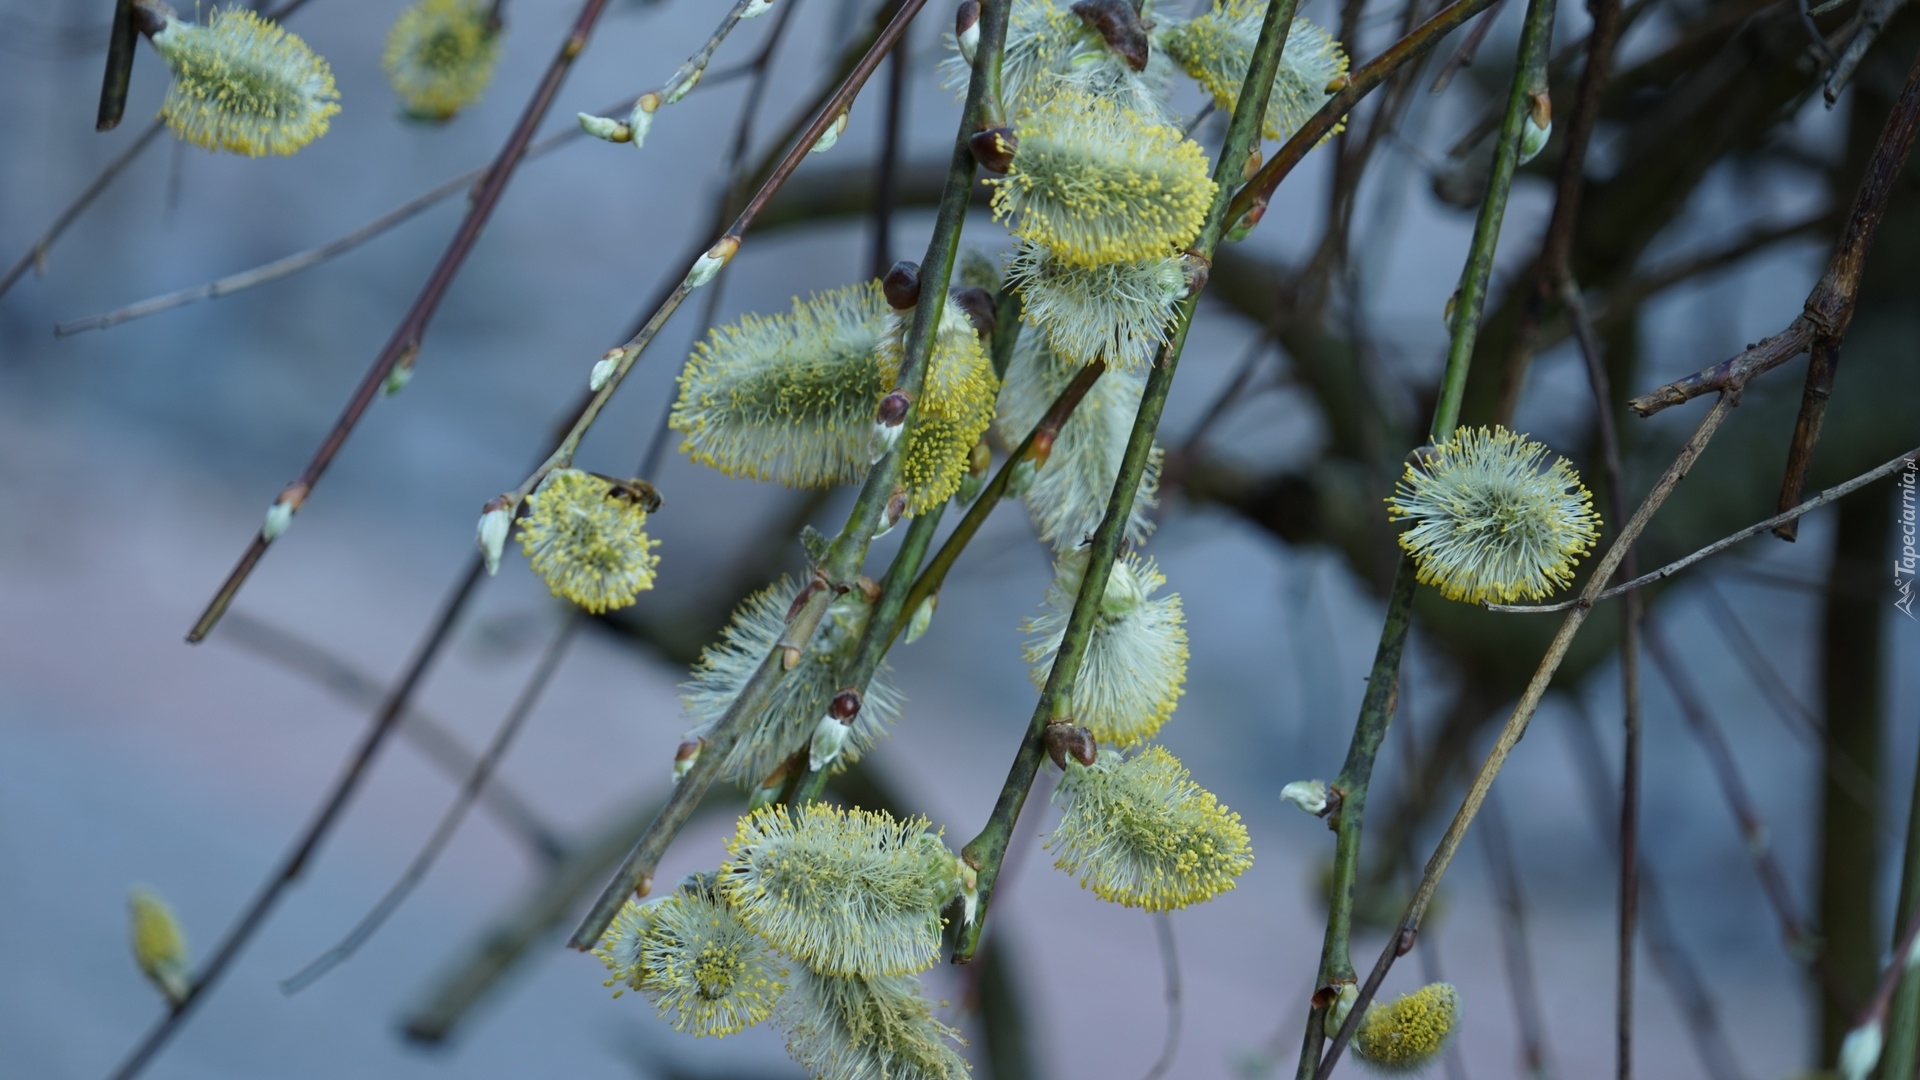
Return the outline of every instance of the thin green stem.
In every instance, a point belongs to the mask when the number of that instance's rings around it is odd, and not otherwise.
[[[969,961],[977,948],[992,892],[1016,823],[1044,755],[1044,729],[1052,719],[1070,712],[1074,685],[1112,565],[1117,555],[1201,291],[1196,288],[1177,307],[1167,342],[1150,371],[1105,514],[1093,537],[1082,583],[1055,659],[1007,778],[984,828],[962,851],[962,858],[977,871],[979,903],[976,918],[961,930],[952,956],[955,964]],[[1245,175],[1245,163],[1258,142],[1260,127],[1295,8],[1295,0],[1271,0],[1214,171],[1215,195],[1191,253],[1209,261],[1222,235],[1233,183]]]

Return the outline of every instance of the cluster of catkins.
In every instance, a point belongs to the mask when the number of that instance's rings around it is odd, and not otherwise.
[[[172,79],[160,113],[176,137],[200,147],[250,156],[290,155],[325,133],[340,107],[331,67],[300,38],[244,6],[210,10],[204,25],[181,20],[163,3],[149,2],[141,11],[150,42],[167,63]],[[405,114],[422,120],[444,121],[478,100],[492,76],[497,58],[500,25],[495,9],[483,0],[420,0],[400,13],[389,34],[382,61]]]

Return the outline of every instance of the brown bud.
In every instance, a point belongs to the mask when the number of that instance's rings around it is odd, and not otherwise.
[[[1011,129],[1005,126],[994,126],[979,131],[969,139],[969,147],[976,161],[987,171],[997,174],[1006,174],[1011,167],[1017,148],[1017,139]]]
[[[975,286],[950,289],[951,298],[965,311],[977,334],[984,340],[995,332],[998,314],[994,298],[986,289]]]
[[[1243,167],[1243,183],[1251,181],[1263,163],[1264,159],[1261,149],[1255,145],[1250,151]]]
[[[1192,251],[1185,251],[1180,257],[1181,266],[1188,294],[1196,293],[1204,289],[1210,278],[1210,261],[1199,253]]]
[[[1045,744],[1048,755],[1057,767],[1064,769],[1065,758],[1070,755],[1081,765],[1091,767],[1097,755],[1097,744],[1090,731],[1065,718],[1060,718],[1048,723],[1045,730]]]
[[[880,597],[881,589],[880,585],[868,576],[862,575],[856,579],[854,587],[858,589],[867,603],[872,604],[877,603]]]
[[[1080,0],[1069,9],[1100,34],[1112,50],[1125,60],[1130,69],[1137,72],[1144,70],[1148,61],[1149,40],[1147,31],[1129,0]]]
[[[981,7],[978,0],[962,0],[956,11],[955,26],[956,39],[964,36],[977,25],[981,14]]]
[[[886,527],[890,529],[904,516],[907,504],[907,497],[904,488],[895,488],[889,498],[886,508]]]
[[[1323,91],[1329,95],[1334,95],[1346,90],[1351,83],[1351,76],[1343,71],[1328,82]]]
[[[876,423],[886,427],[896,427],[904,421],[912,400],[904,391],[897,389],[884,396],[876,410]]]
[[[883,291],[889,306],[896,310],[909,310],[917,304],[920,291],[919,265],[911,260],[901,260],[893,265],[883,278]]]
[[[1310,1004],[1315,1009],[1325,1009],[1332,1005],[1339,995],[1339,988],[1337,984],[1327,984],[1316,989],[1312,996]]]
[[[790,671],[796,667],[801,657],[801,651],[799,647],[789,644],[782,644],[777,647],[782,655],[781,661],[783,670]]]
[[[1417,940],[1418,932],[1416,928],[1402,928],[1397,935],[1395,943],[1395,956],[1406,956],[1414,947]]]
[[[976,443],[970,451],[968,467],[970,475],[977,477],[984,476],[992,465],[992,453],[990,448],[984,440]]]
[[[1026,456],[1036,471],[1044,466],[1048,460],[1057,437],[1057,431],[1043,427],[1036,431]]]
[[[704,744],[700,738],[688,738],[677,745],[674,762],[683,762],[697,757],[701,751]]]
[[[851,723],[858,715],[862,706],[862,697],[857,689],[847,688],[837,693],[830,703],[828,715],[841,723]]]
[[[1529,106],[1531,118],[1536,126],[1542,128],[1547,128],[1551,122],[1551,98],[1545,91],[1537,91],[1529,95]]]

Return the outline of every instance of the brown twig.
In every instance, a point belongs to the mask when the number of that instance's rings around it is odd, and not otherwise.
[[[1905,453],[1870,471],[1825,491],[1790,510],[1770,517],[1727,536],[1658,569],[1601,592],[1593,597],[1594,601],[1610,599],[1672,576],[1681,570],[1755,535],[1802,516],[1903,468],[1920,453],[1920,447]],[[1485,605],[1489,610],[1507,613],[1534,614],[1564,611],[1575,608],[1586,602],[1582,597],[1572,600],[1546,605]]]
[[[1798,913],[1785,874],[1772,847],[1769,829],[1739,770],[1725,736],[1689,674],[1676,657],[1656,622],[1646,625],[1647,650],[1668,685],[1695,740],[1707,756],[1729,810],[1733,814],[1744,845],[1780,925],[1782,938],[1791,957],[1812,967],[1827,995],[1843,1010],[1852,1008],[1852,995],[1835,970],[1818,934],[1808,928]]]
[[[337,420],[298,478],[279,495],[274,505],[295,514],[390,377],[397,371],[411,370],[429,321],[476,243],[575,58],[583,51],[607,0],[584,0],[575,20],[472,201],[464,219],[405,316],[373,362]],[[201,642],[223,614],[272,541],[273,528],[255,533],[240,559],[187,635],[188,643]]]
[[[1436,95],[1444,92],[1459,72],[1471,66],[1480,47],[1505,7],[1506,0],[1496,0],[1495,4],[1475,24],[1462,39],[1461,43],[1443,65],[1430,86],[1429,92]]]
[[[1886,121],[1855,196],[1847,224],[1825,274],[1808,299],[1804,317],[1812,322],[1814,330],[1809,364],[1777,505],[1782,510],[1799,503],[1837,371],[1841,346],[1853,316],[1861,272],[1893,187],[1906,161],[1920,123],[1920,56],[1916,56],[1905,84]],[[1791,541],[1797,538],[1797,522],[1789,522],[1773,531],[1782,539]]]

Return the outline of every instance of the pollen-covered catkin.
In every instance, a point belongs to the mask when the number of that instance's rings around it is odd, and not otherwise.
[[[1239,818],[1191,780],[1187,771],[1164,747],[1150,746],[1130,760],[1103,746],[1092,767],[1068,758],[1055,801],[1063,804],[1063,817],[1046,844],[1056,855],[1055,866],[1072,874],[1102,899],[1150,911],[1167,911],[1208,900],[1230,888],[1253,861],[1248,834]]]
[[[1215,192],[1205,152],[1174,127],[1072,88],[1064,88],[1016,117],[1017,149],[1008,175],[987,180],[994,188],[992,204],[996,219],[1014,218],[1012,230],[1020,238],[1044,246],[1064,262],[1084,266],[1167,257],[1196,237]]]
[[[1211,10],[1187,21],[1163,20],[1155,41],[1211,95],[1217,107],[1229,113],[1237,103],[1265,14],[1265,5],[1254,0],[1217,0]],[[1348,71],[1348,57],[1326,30],[1301,17],[1291,23],[1262,124],[1265,138],[1282,141],[1293,134],[1334,95],[1334,81]]]
[[[1178,255],[1086,266],[1060,259],[1044,246],[1023,241],[1008,267],[1008,281],[1022,296],[1022,319],[1042,332],[1050,349],[1064,358],[1083,364],[1099,359],[1116,371],[1138,371],[1151,364],[1164,341],[1177,302],[1187,294],[1186,276]]]
[[[796,969],[791,987],[775,1019],[787,1034],[786,1049],[814,1080],[964,1080],[971,1069],[954,1047],[962,1042],[957,1031],[937,1020],[915,977],[907,975],[871,977],[827,975]]]
[[[693,875],[654,908],[641,940],[639,989],[653,1002],[659,1015],[680,1031],[700,1036],[732,1034],[769,1018],[788,986],[788,965],[761,939],[743,925],[715,893],[713,874]]]
[[[1150,595],[1166,583],[1153,560],[1131,553],[1115,561],[1071,693],[1072,716],[1104,746],[1127,748],[1151,738],[1169,719],[1184,689],[1188,651],[1181,601],[1176,593],[1156,600]],[[1032,635],[1024,651],[1035,686],[1044,686],[1064,635],[1081,585],[1088,554],[1082,549],[1061,556],[1041,614],[1022,625]]]
[[[907,493],[906,514],[915,517],[951,498],[966,475],[971,449],[991,424],[999,385],[991,362],[966,311],[949,296],[945,302],[930,352],[923,388],[903,453],[900,480]],[[887,331],[876,353],[883,382],[890,388],[897,385],[904,356],[904,341],[913,310],[889,315]]]
[[[187,997],[191,989],[186,939],[171,909],[159,895],[148,889],[136,887],[130,894],[130,937],[135,958],[142,971],[172,1004],[177,1005]]]
[[[906,974],[925,969],[937,960],[942,922],[940,910],[962,892],[958,862],[921,817],[898,821],[886,813],[812,803],[797,811],[785,806],[769,806],[741,819],[720,873],[720,893],[748,927],[818,974],[873,976]]]
[[[806,745],[840,685],[838,670],[864,632],[870,608],[856,589],[836,599],[800,660],[777,685],[762,716],[738,739],[722,767],[723,780],[751,787]],[[682,688],[682,702],[697,731],[717,723],[785,632],[786,614],[799,592],[799,584],[786,577],[745,599],[736,610],[718,641],[706,648]],[[884,662],[872,678],[835,765],[838,769],[854,763],[888,732],[900,714],[904,697],[890,683]]]
[[[646,936],[651,927],[653,915],[665,898],[644,902],[628,899],[592,950],[611,975],[602,985],[610,987],[623,983],[622,989],[615,989],[613,996],[618,999],[627,988],[640,990],[646,978],[643,951]]]
[[[419,0],[400,13],[388,35],[383,62],[388,77],[406,112],[419,118],[444,121],[478,100],[492,78],[498,54],[499,36],[490,5],[482,0]]]
[[[338,97],[330,67],[299,38],[242,6],[212,11],[203,27],[172,18],[150,40],[172,70],[173,80],[161,110],[171,131],[180,139],[210,150],[224,150],[249,156],[290,155],[327,131],[331,117],[339,112]]]
[[[694,350],[679,379],[680,393],[669,418],[672,428],[685,436],[682,447],[695,461],[734,475],[804,487],[828,486],[860,479],[870,463],[869,440],[876,402],[892,387],[874,356],[885,332],[889,310],[878,281],[818,293],[803,302],[796,297],[789,315],[749,316],[713,330]]]
[[[1096,380],[1056,436],[1046,463],[1034,471],[1020,495],[1043,539],[1062,555],[1078,549],[1103,519],[1145,387],[1145,372],[1109,370]],[[1084,366],[1056,354],[1039,334],[1023,334],[1017,343],[1006,376],[1006,391],[1000,395],[997,429],[1008,445],[1019,445]],[[1152,445],[1126,525],[1126,541],[1138,545],[1154,530],[1152,517],[1163,459],[1162,447]]]
[[[560,469],[550,473],[529,498],[531,509],[521,523],[520,543],[533,568],[552,593],[596,614],[631,605],[641,591],[652,588],[659,557],[652,552],[659,544],[646,535],[647,508],[623,486],[579,469]]]
[[[1166,104],[1175,69],[1160,49],[1151,49],[1146,68],[1136,73],[1079,15],[1052,0],[1011,0],[1000,74],[1000,100],[1009,113],[1018,113],[1064,87],[1069,88],[1157,120],[1167,120]],[[944,85],[964,92],[972,66],[953,41],[954,51],[940,64]]]
[[[1452,985],[1434,982],[1389,1004],[1375,1004],[1370,1007],[1357,1028],[1351,1044],[1356,1057],[1376,1071],[1391,1074],[1417,1072],[1437,1060],[1457,1027],[1459,1015],[1458,993]]]
[[[1572,582],[1574,568],[1597,540],[1599,519],[1592,508],[1591,496],[1569,464],[1542,445],[1504,428],[1462,428],[1450,440],[1428,449],[1423,461],[1408,465],[1388,504],[1392,520],[1410,519],[1414,526],[1399,535],[1399,545],[1413,556],[1420,583],[1435,585],[1448,600],[1501,603],[1542,598]]]

